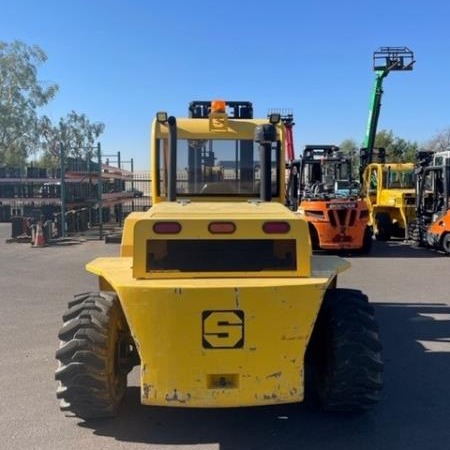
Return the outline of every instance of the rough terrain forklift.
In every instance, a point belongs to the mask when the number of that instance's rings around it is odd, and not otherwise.
[[[383,80],[392,71],[411,71],[415,62],[413,52],[406,47],[382,47],[373,54],[373,67],[376,73],[376,77],[370,104],[369,116],[364,144],[360,152],[360,167],[362,190],[369,209],[369,223],[377,240],[388,240],[393,236],[408,238],[408,223],[415,218],[415,196],[414,163],[386,163],[385,150],[374,148],[383,91],[382,86]]]
[[[446,255],[450,255],[450,151],[436,152],[437,153],[424,151],[418,153],[417,157],[416,172],[417,177],[416,186],[416,220],[412,221],[410,225],[410,238],[422,245],[426,245],[437,249],[443,251]]]
[[[308,223],[313,250],[354,251],[365,253],[370,252],[372,241],[372,231],[368,224],[369,214],[366,202],[361,198],[359,182],[353,178],[352,173],[351,156],[343,154],[337,146],[331,145],[306,145],[299,165],[299,201],[298,212]]]
[[[414,163],[386,163],[384,148],[379,149],[373,149],[372,163],[367,165],[365,148],[361,150],[361,165],[364,169],[362,176],[362,193],[366,201],[370,214],[369,224],[373,229],[376,239],[382,241],[388,241],[392,236],[408,238],[408,224],[415,219],[415,182]]]
[[[120,256],[95,259],[87,264],[87,270],[98,277],[99,291],[77,295],[69,304],[59,336],[61,343],[56,355],[59,365],[56,374],[61,409],[84,419],[112,416],[116,413],[126,390],[127,375],[135,365],[140,365],[141,400],[142,404],[181,407],[234,407],[300,402],[304,398],[305,361],[311,366],[319,399],[324,409],[334,411],[363,411],[371,408],[380,398],[383,364],[374,311],[366,296],[359,290],[337,288],[337,274],[348,268],[349,263],[337,256],[312,254],[307,223],[284,205],[284,126],[277,115],[264,119],[253,119],[250,102],[192,102],[189,118],[176,118],[164,112],[157,113],[151,130],[152,207],[146,212],[133,212],[125,221]]]

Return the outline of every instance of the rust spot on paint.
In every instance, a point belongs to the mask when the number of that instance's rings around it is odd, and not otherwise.
[[[251,347],[250,346],[249,351],[256,351],[256,347]]]
[[[235,296],[235,301],[237,310],[238,309],[240,309],[240,289],[238,288],[234,288]]]
[[[266,400],[272,400],[277,399],[277,395],[274,393],[270,394],[264,394],[263,399]]]
[[[144,399],[148,399],[150,395],[150,392],[153,386],[145,383],[143,385],[142,392],[142,396]]]
[[[282,373],[281,371],[273,373],[269,375],[268,374],[266,378],[277,378],[281,377]]]
[[[290,337],[282,336],[281,340],[287,341],[296,340],[300,340],[303,338],[300,336],[292,336]]]
[[[172,402],[185,403],[190,400],[191,396],[189,393],[183,396],[183,395],[178,393],[177,389],[174,389],[173,393],[169,395],[170,394],[166,394],[165,400],[168,402]]]

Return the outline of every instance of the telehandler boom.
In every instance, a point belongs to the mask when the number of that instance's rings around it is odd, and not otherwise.
[[[376,240],[388,240],[393,235],[408,238],[408,223],[415,217],[414,180],[414,164],[397,162],[386,163],[385,156],[385,149],[375,149],[375,140],[381,106],[383,80],[393,71],[411,71],[415,62],[413,52],[406,47],[382,47],[373,53],[373,66],[376,76],[374,86],[371,97],[368,122],[363,147],[360,152],[360,174],[363,191],[369,210],[369,224],[373,229]]]

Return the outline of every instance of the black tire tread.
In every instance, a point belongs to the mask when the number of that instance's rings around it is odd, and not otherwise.
[[[443,233],[440,243],[441,248],[446,255],[449,256],[450,256],[450,233],[446,232],[447,233]]]
[[[58,334],[61,344],[55,355],[59,362],[59,366],[55,373],[55,379],[60,382],[56,395],[60,402],[60,409],[65,412],[70,412],[79,417],[86,420],[114,416],[126,388],[126,375],[120,374],[119,386],[116,391],[111,385],[111,351],[110,335],[117,319],[126,326],[117,297],[113,294],[108,292],[98,292],[96,293],[86,293],[78,295],[68,304],[69,308],[63,315],[64,324]]]
[[[372,238],[372,232],[370,227],[366,226],[365,230],[364,231],[362,247],[356,252],[362,255],[366,255],[370,253],[372,248],[373,239]]]
[[[318,395],[323,409],[327,411],[338,412],[360,412],[371,409],[380,399],[382,387],[382,381],[383,363],[381,357],[382,346],[378,336],[378,325],[375,319],[373,306],[368,302],[368,298],[360,291],[352,289],[329,289],[326,294],[311,341],[308,355],[317,361],[321,361],[321,367],[317,372]],[[325,353],[328,357],[324,358]]]
[[[390,240],[392,233],[392,228],[391,219],[388,213],[380,213],[382,212],[376,214],[375,220],[377,224],[377,231],[375,234],[376,239],[379,241],[386,241]]]

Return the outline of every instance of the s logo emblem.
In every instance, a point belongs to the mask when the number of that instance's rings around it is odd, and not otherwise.
[[[224,311],[202,311],[202,343],[204,348],[209,349],[232,349],[243,348],[244,344],[244,311],[238,310],[228,310]]]

